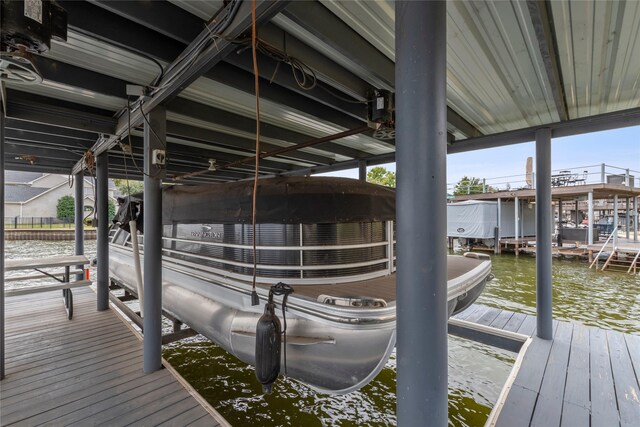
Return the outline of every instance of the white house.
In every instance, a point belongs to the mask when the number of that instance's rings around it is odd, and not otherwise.
[[[71,187],[68,175],[47,174],[30,172],[5,171],[4,183],[5,187],[5,218],[26,217],[57,217],[57,201],[62,197],[68,195],[74,197],[75,189]],[[84,205],[86,210],[93,208],[95,199],[94,182],[93,178],[84,176]],[[109,197],[115,200],[114,195],[116,188],[113,181],[109,180]]]

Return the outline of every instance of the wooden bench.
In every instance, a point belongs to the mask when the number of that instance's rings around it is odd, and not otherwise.
[[[4,292],[7,297],[59,290],[62,290],[65,308],[67,312],[68,319],[71,320],[73,316],[73,295],[71,289],[79,287],[91,285],[92,281],[84,279],[85,275],[84,267],[91,262],[84,256],[60,256],[56,257],[24,259],[5,260],[5,271],[32,270],[36,270],[41,274],[24,275],[6,278],[5,282],[40,279],[48,277],[58,281],[55,284],[47,283],[41,285],[9,290]],[[52,273],[41,270],[45,268],[64,268],[64,273]],[[73,266],[79,267],[78,270],[70,271]],[[71,275],[76,275],[76,280],[71,281]],[[78,280],[79,276],[83,278]]]

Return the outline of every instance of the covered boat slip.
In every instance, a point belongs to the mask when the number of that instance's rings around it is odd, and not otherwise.
[[[251,156],[261,153],[260,177],[302,175],[359,167],[364,180],[367,166],[397,161],[398,178],[397,285],[398,331],[397,409],[399,425],[411,425],[422,419],[440,427],[447,425],[447,383],[446,254],[437,242],[446,242],[446,154],[536,141],[537,287],[537,334],[540,339],[553,340],[551,264],[551,139],[640,124],[638,32],[640,25],[639,1],[543,1],[447,2],[255,1],[255,24],[261,44],[258,76],[261,98],[261,148],[255,150],[255,85],[248,32],[253,28],[252,2],[196,2],[176,0],[147,2],[87,1],[59,2],[67,14],[68,31],[43,40],[25,37],[20,41],[36,47],[29,57],[34,70],[15,70],[14,79],[2,84],[0,169],[73,173],[77,184],[85,173],[97,177],[98,239],[97,309],[109,308],[108,178],[145,179],[145,200],[154,208],[145,210],[145,303],[143,368],[150,374],[161,367],[161,295],[162,269],[161,183],[217,183],[252,178]],[[24,64],[24,53],[3,27],[3,58]],[[304,76],[311,86],[300,85],[300,75],[290,74],[288,64],[294,59],[309,73]],[[12,373],[4,365],[4,334],[0,334],[0,378]],[[82,237],[81,205],[76,205],[77,230]],[[83,254],[82,239],[78,237],[77,255]],[[77,185],[76,199],[82,200],[82,185]]]
[[[95,312],[96,293],[90,288],[78,288],[74,290],[75,299],[74,320],[68,320],[58,291],[10,297],[6,298],[6,359],[8,376],[0,383],[0,423],[4,426],[17,425],[97,425],[101,423],[112,426],[137,425],[152,426],[207,426],[228,425],[225,420],[198,395],[187,384],[170,366],[148,375],[142,372],[142,343],[125,321],[113,311]]]

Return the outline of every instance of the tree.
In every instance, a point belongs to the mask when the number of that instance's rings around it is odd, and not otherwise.
[[[113,179],[114,183],[116,187],[122,194],[126,195],[139,193],[143,192],[144,185],[142,181],[137,181],[122,179]]]
[[[379,166],[372,168],[367,174],[367,181],[376,184],[395,188],[396,184],[396,172],[388,171],[386,168]]]
[[[483,192],[483,184],[482,179],[474,177],[470,177],[464,176],[456,183],[453,194],[455,195],[459,195],[476,194],[486,192],[491,192],[495,190],[491,187],[486,185],[485,184]]]
[[[116,213],[116,205],[114,201],[110,198],[108,200],[108,217],[110,222],[111,220],[112,219],[113,219]]]
[[[57,218],[64,220],[73,220],[75,213],[75,204],[74,199],[71,195],[67,195],[60,198],[57,203]]]

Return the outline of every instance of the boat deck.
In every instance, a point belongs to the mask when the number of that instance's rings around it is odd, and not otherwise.
[[[96,295],[90,288],[78,288],[73,291],[75,301],[73,319],[68,321],[60,291],[9,297],[6,300],[6,376],[0,383],[0,424],[4,426],[15,425],[130,425],[216,426],[229,424],[198,395],[187,384],[167,363],[162,370],[144,375],[142,368],[142,343],[113,310],[96,312]]]
[[[294,286],[295,294],[304,296],[314,300],[320,295],[330,295],[336,297],[344,297],[365,296],[371,298],[379,298],[389,302],[396,301],[396,275],[393,274],[368,280],[348,283],[321,285],[304,285]],[[482,260],[473,258],[457,256],[450,256],[447,263],[448,267],[448,281],[471,271],[484,261]],[[265,289],[269,286],[264,285]]]
[[[602,329],[564,321],[554,321],[554,337],[552,341],[540,339],[533,335],[536,329],[535,316],[475,304],[454,318],[532,336],[523,347],[513,370],[487,423],[488,426],[546,426],[637,426],[640,418],[640,336]]]

